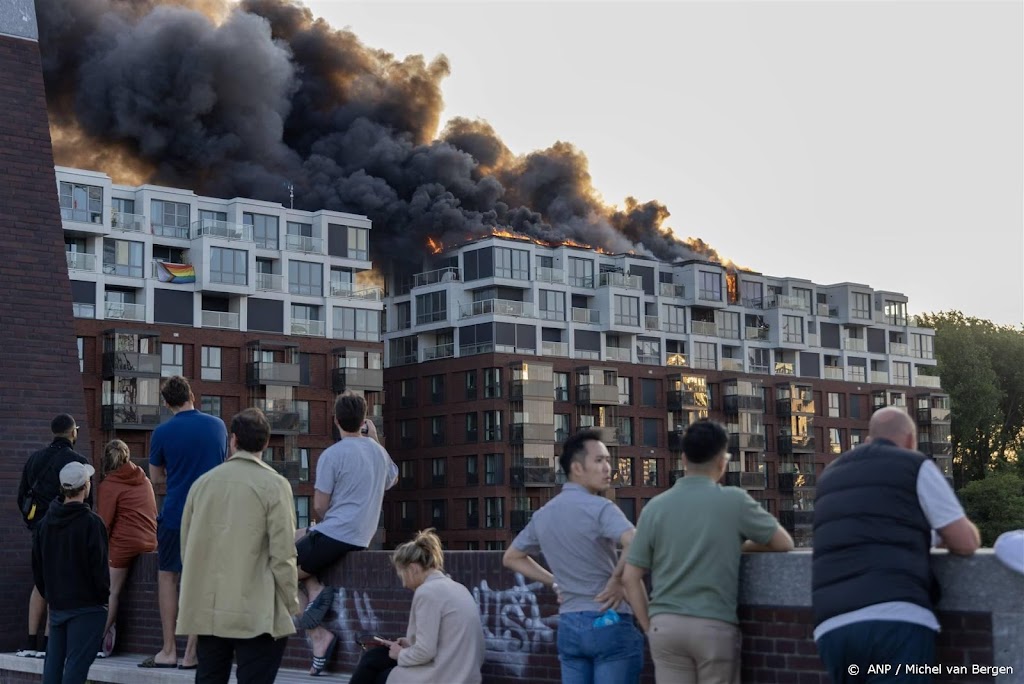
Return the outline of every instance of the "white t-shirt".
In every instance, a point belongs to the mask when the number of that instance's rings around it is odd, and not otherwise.
[[[932,530],[932,544],[937,544],[940,538],[936,531],[966,516],[964,511],[952,488],[936,464],[930,460],[926,460],[919,469],[916,487],[919,504]],[[937,618],[932,611],[917,604],[906,602],[884,602],[838,615],[823,621],[814,631],[813,638],[817,640],[830,631],[852,624],[874,620],[906,622],[921,625],[939,632],[940,628]]]

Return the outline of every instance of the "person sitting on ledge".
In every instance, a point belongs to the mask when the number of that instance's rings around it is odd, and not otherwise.
[[[444,560],[441,541],[431,528],[418,533],[414,539],[399,546],[392,555],[392,562],[404,587],[414,592],[406,637],[392,641],[376,638],[382,645],[366,650],[350,680],[350,684],[478,684],[482,682],[481,669],[484,659],[484,637],[477,604],[468,589],[444,573]]]

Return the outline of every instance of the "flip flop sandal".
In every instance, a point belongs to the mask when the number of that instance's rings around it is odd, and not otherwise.
[[[329,586],[325,586],[314,600],[310,602],[303,614],[296,622],[297,629],[309,630],[319,626],[322,622],[328,611],[332,606],[334,594],[334,588]]]
[[[312,661],[310,676],[320,676],[324,671],[328,662],[331,658],[335,649],[338,640],[337,636],[332,634],[332,639],[329,643],[323,656],[313,656]]]
[[[148,669],[156,668],[167,669],[175,669],[178,667],[177,663],[158,663],[155,661],[155,657],[151,656],[150,657],[138,664],[136,667]]]

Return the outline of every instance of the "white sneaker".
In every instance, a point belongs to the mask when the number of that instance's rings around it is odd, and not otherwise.
[[[102,650],[97,652],[96,657],[96,658],[100,659],[108,657],[107,656],[107,654],[103,651]]]
[[[15,655],[18,657],[26,657],[33,658],[37,656],[37,652],[33,649],[23,649],[16,652]]]
[[[45,659],[46,655],[46,651],[36,651],[34,657],[38,659]]]

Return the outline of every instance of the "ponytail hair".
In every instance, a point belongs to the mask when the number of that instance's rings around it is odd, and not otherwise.
[[[114,439],[107,443],[105,447],[101,463],[101,475],[105,476],[110,473],[118,469],[130,460],[130,452],[128,446],[122,440]]]
[[[399,568],[407,567],[413,563],[419,564],[426,570],[436,569],[440,571],[444,571],[444,559],[441,541],[432,527],[417,533],[413,540],[399,545],[394,552],[391,559],[393,565]]]

